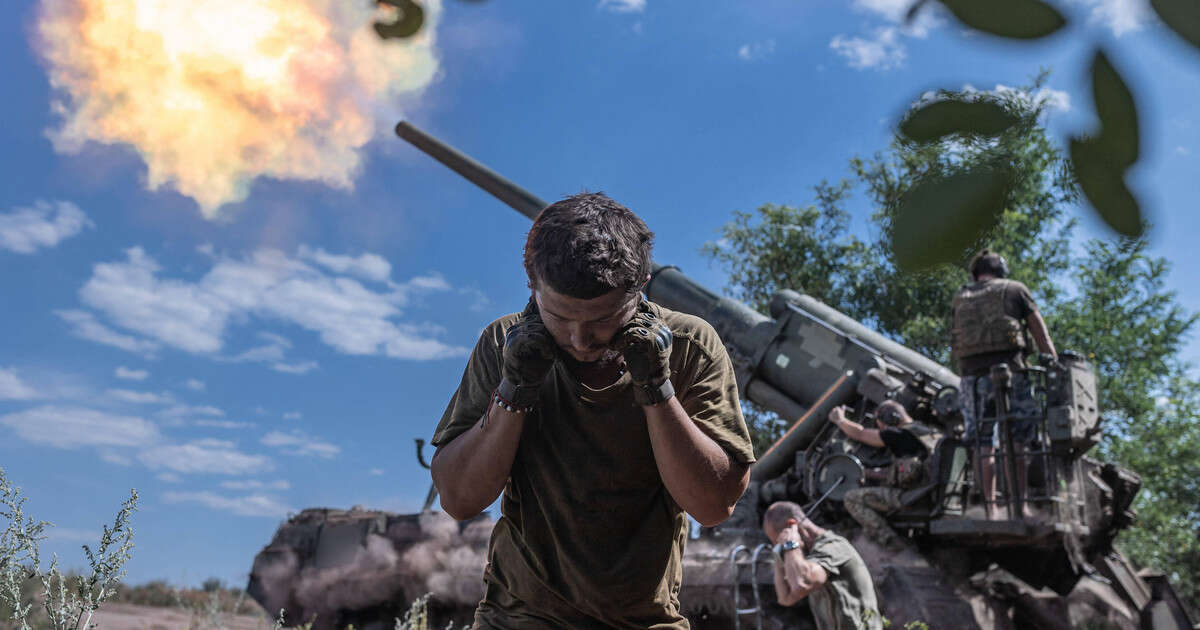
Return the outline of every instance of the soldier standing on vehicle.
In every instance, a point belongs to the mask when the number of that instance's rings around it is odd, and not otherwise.
[[[808,519],[799,505],[788,501],[778,501],[768,507],[763,519],[763,531],[775,546],[774,580],[777,599],[782,606],[791,606],[808,597],[818,630],[881,630],[883,626],[871,577],[867,566],[853,546],[843,537],[818,526]]]
[[[856,488],[845,493],[843,504],[847,511],[874,541],[894,551],[901,551],[906,545],[885,520],[884,515],[900,509],[915,495],[905,493],[910,490],[917,492],[932,481],[926,470],[925,462],[936,444],[936,435],[929,428],[914,422],[902,405],[895,400],[886,400],[875,409],[876,428],[867,428],[846,418],[843,407],[836,407],[830,411],[829,420],[851,439],[864,444],[887,449],[894,459],[890,466],[864,471],[866,478],[881,482],[885,485]]]
[[[1053,360],[1056,353],[1043,319],[1027,287],[1018,281],[1008,279],[1009,270],[1003,257],[985,248],[969,264],[973,282],[961,288],[953,300],[952,353],[959,363],[961,404],[966,428],[965,440],[975,448],[975,468],[989,517],[995,494],[993,446],[995,429],[994,422],[982,422],[982,418],[996,416],[996,402],[990,372],[993,365],[1006,364],[1014,370],[1009,408],[1012,415],[1032,417],[1041,413],[1033,395],[1033,385],[1021,369],[1026,367],[1024,356],[1029,346],[1025,332],[1025,325],[1039,351]],[[1027,496],[1028,463],[1022,458],[1028,444],[1036,440],[1038,424],[1034,419],[1010,423],[1017,466],[1016,489],[1023,498]],[[1023,517],[1033,517],[1028,505],[1022,504]]]
[[[485,594],[476,611],[474,628],[586,628],[601,627],[687,629],[678,598],[689,515],[708,527],[727,519],[747,485],[754,456],[740,409],[733,366],[715,330],[700,318],[668,310],[640,297],[650,273],[651,232],[634,213],[604,195],[585,193],[551,204],[540,213],[527,236],[524,258],[532,298],[523,312],[504,316],[487,325],[432,440],[438,447],[430,466],[445,512],[458,519],[472,518],[500,496],[502,517],[494,527],[484,576]]]

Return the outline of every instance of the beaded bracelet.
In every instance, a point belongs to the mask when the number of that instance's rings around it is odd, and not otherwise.
[[[503,409],[512,413],[522,414],[530,412],[534,409],[533,405],[525,407],[520,407],[503,399],[500,395],[497,388],[493,393],[493,403]]]

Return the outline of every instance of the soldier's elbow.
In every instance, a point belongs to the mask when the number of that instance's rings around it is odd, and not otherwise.
[[[466,503],[462,501],[456,501],[442,493],[440,499],[440,503],[443,511],[456,520],[461,521],[469,519],[481,513],[482,509]]]
[[[692,516],[702,527],[714,527],[726,521],[733,514],[733,506],[729,506],[724,508],[719,508],[713,509],[702,514],[692,514]]]

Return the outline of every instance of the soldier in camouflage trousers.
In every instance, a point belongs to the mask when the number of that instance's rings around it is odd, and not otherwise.
[[[888,524],[883,516],[902,508],[904,492],[928,482],[924,464],[932,450],[935,437],[931,430],[914,422],[902,405],[895,400],[889,400],[877,406],[874,416],[876,428],[869,429],[846,418],[843,407],[837,407],[830,412],[829,419],[851,439],[868,445],[887,449],[893,456],[892,465],[879,469],[869,469],[863,472],[868,479],[881,482],[886,485],[857,488],[846,493],[843,500],[844,507],[874,541],[893,550],[900,550],[905,544]]]

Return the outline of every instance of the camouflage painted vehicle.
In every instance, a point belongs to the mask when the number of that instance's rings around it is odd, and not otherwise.
[[[752,468],[750,486],[728,521],[714,528],[696,528],[686,550],[681,601],[695,628],[807,628],[813,624],[804,604],[788,609],[775,604],[769,553],[759,527],[763,511],[773,501],[786,499],[808,506],[813,520],[850,538],[872,569],[883,612],[897,627],[920,620],[935,628],[1115,628],[1192,629],[1186,611],[1163,575],[1135,569],[1112,545],[1116,536],[1134,520],[1130,507],[1141,482],[1135,473],[1086,455],[1101,438],[1095,376],[1078,354],[1064,352],[1058,362],[1025,370],[1037,385],[1039,438],[1036,447],[1018,453],[1006,438],[1008,424],[1022,419],[998,404],[999,445],[993,453],[999,488],[994,505],[983,505],[971,468],[983,458],[976,445],[964,443],[956,374],[928,358],[885,337],[810,296],[784,290],[773,296],[769,317],[705,289],[674,268],[656,265],[646,291],[651,301],[705,318],[718,330],[734,361],[742,397],[795,422]],[[255,560],[249,593],[269,610],[297,610],[296,623],[314,611],[335,626],[352,621],[386,623],[413,598],[431,592],[436,620],[467,619],[480,594],[489,519],[458,525],[431,509],[432,489],[422,515],[307,510],[283,525],[272,542]],[[914,544],[902,553],[888,551],[864,537],[840,504],[847,491],[864,484],[864,469],[889,464],[886,452],[847,439],[825,418],[832,407],[845,404],[860,422],[872,420],[876,406],[888,399],[899,401],[916,420],[935,429],[940,437],[927,463],[927,481],[887,521]],[[397,134],[532,219],[545,205],[541,200],[404,121]],[[1019,466],[1029,469],[1029,497],[1004,491]],[[1032,521],[1014,517],[1027,504],[1040,516]],[[994,373],[1001,392],[1009,375]]]

